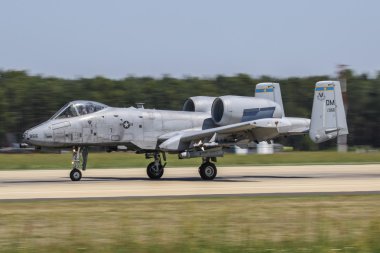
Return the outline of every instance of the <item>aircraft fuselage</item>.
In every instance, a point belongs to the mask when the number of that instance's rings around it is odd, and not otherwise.
[[[209,128],[214,127],[209,113],[193,112],[175,111],[134,108],[115,108],[109,107],[100,111],[90,114],[69,118],[51,119],[25,132],[25,139],[30,143],[37,146],[60,147],[108,145],[111,146],[124,145],[133,150],[156,150],[158,142],[158,137],[164,134],[178,131],[186,129],[192,130]]]

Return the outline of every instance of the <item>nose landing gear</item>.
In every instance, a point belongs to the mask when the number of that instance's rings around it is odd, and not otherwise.
[[[82,173],[81,173],[80,169],[84,171],[86,170],[87,161],[88,155],[88,148],[86,147],[81,147],[75,146],[74,148],[73,146],[73,151],[72,162],[73,168],[70,173],[70,177],[72,181],[80,181],[82,177]]]
[[[73,169],[72,169],[70,173],[70,177],[72,181],[80,181],[82,177],[82,174],[80,170],[75,168]]]

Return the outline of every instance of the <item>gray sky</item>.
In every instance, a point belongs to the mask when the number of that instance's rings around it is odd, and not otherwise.
[[[0,69],[24,69],[33,74],[71,78],[101,75],[111,78],[122,78],[129,75],[142,76],[148,75],[157,77],[167,74],[177,77],[188,75],[204,77],[214,76],[218,74],[231,75],[238,73],[246,73],[254,76],[265,75],[280,77],[326,74],[334,75],[336,64],[345,63],[357,72],[364,72],[373,74],[380,69],[380,1],[328,0],[247,1],[201,0],[118,1],[72,0],[59,1],[47,0],[5,0],[0,2]]]

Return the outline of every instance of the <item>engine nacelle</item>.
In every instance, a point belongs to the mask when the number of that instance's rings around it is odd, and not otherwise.
[[[186,100],[183,106],[183,111],[200,112],[211,112],[211,107],[215,99],[215,97],[203,96],[194,96],[196,97],[191,97]]]
[[[260,119],[265,118],[282,118],[282,110],[279,104],[271,100],[252,97],[234,96],[222,96],[215,99],[212,105],[211,113],[214,123],[221,126],[242,122]]]

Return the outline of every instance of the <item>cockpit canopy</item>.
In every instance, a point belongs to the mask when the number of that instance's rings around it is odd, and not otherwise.
[[[92,101],[76,100],[78,101],[73,101],[68,103],[64,106],[56,113],[50,118],[52,119],[56,119],[69,118],[87,114],[93,113],[101,110],[109,106],[106,105],[101,103],[100,103]]]

